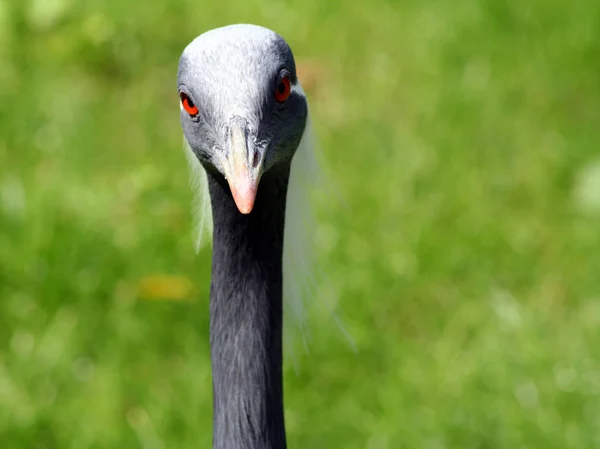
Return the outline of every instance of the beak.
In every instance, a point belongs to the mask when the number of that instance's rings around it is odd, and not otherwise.
[[[243,214],[249,214],[253,208],[262,171],[262,162],[261,154],[255,149],[253,144],[249,145],[247,132],[246,121],[236,117],[231,122],[229,127],[228,136],[229,150],[226,156],[222,157],[222,162],[226,178],[229,184],[232,195],[238,209]]]

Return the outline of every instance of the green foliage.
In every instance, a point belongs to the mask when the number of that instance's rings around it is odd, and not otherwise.
[[[193,254],[191,198],[181,136],[175,80],[178,58],[185,45],[201,32],[227,23],[250,22],[273,28],[289,40],[298,58],[322,67],[309,99],[322,148],[344,201],[320,205],[321,266],[328,279],[318,294],[335,309],[356,344],[356,353],[327,314],[314,313],[309,352],[296,354],[296,366],[289,360],[286,376],[286,416],[291,448],[441,449],[446,448],[591,448],[600,446],[600,244],[598,222],[600,215],[600,3],[594,0],[518,2],[514,0],[356,1],[247,1],[0,0],[0,447],[5,448],[207,448],[211,440],[211,389],[208,338],[209,249]],[[146,300],[174,291],[173,300]]]

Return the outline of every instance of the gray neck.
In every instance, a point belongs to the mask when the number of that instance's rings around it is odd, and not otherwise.
[[[280,174],[266,173],[261,180],[254,208],[250,215],[243,215],[237,210],[226,181],[219,175],[208,173],[214,223],[212,271],[210,299],[210,334],[214,403],[213,432],[213,449],[286,449],[283,403],[282,355],[282,264],[285,203],[289,171]]]

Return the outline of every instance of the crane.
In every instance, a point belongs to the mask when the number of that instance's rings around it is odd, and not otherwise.
[[[189,158],[195,173],[196,187],[201,198],[201,217],[205,231],[212,229],[212,257],[210,295],[210,340],[213,386],[213,449],[286,449],[282,367],[283,297],[295,298],[302,280],[294,277],[306,275],[307,223],[309,216],[306,197],[315,169],[315,159],[309,140],[310,125],[307,99],[298,80],[294,58],[290,47],[280,35],[268,29],[254,25],[238,24],[214,29],[200,35],[187,46],[180,58],[177,77],[180,102],[180,118]]]

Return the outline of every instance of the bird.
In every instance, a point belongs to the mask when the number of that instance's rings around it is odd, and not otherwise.
[[[292,313],[301,316],[303,308],[301,290],[310,280],[310,221],[309,190],[314,189],[319,170],[316,154],[312,141],[308,102],[298,78],[294,56],[287,41],[274,31],[257,25],[235,24],[213,29],[202,33],[186,46],[179,60],[177,76],[181,124],[199,206],[200,223],[198,232],[201,240],[212,239],[212,254],[209,308],[210,322],[209,329],[213,395],[213,449],[283,449],[287,447],[284,413],[283,380],[283,323],[284,305],[291,305]]]

